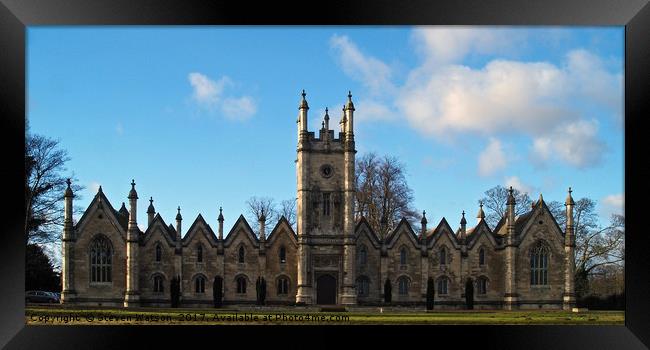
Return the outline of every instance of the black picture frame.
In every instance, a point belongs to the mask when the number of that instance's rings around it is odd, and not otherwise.
[[[3,223],[0,259],[0,344],[10,348],[112,348],[133,347],[144,341],[147,347],[156,344],[171,345],[175,340],[193,348],[231,346],[234,339],[240,347],[289,345],[295,347],[350,346],[361,340],[365,346],[415,346],[413,340],[429,347],[464,347],[544,349],[641,349],[650,347],[650,315],[649,232],[642,229],[645,207],[650,200],[646,179],[650,178],[644,139],[646,131],[643,124],[650,115],[650,7],[647,0],[614,1],[604,0],[485,1],[473,0],[438,2],[423,0],[403,0],[288,2],[153,0],[53,0],[49,1],[23,0],[0,0],[0,113],[2,117],[3,164],[1,168],[3,193],[2,210]],[[120,326],[66,327],[25,326],[24,295],[25,244],[23,240],[24,204],[22,187],[16,184],[24,183],[24,140],[26,103],[26,26],[47,25],[160,25],[164,24],[263,25],[283,24],[298,25],[419,25],[428,24],[451,25],[625,25],[625,165],[626,211],[626,299],[625,326],[394,326],[368,327],[346,326],[318,327],[124,327]]]

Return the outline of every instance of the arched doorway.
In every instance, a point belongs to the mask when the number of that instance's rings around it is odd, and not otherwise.
[[[465,290],[466,306],[468,310],[469,310],[473,309],[474,301],[474,288],[472,279],[467,279],[465,286]]]
[[[336,304],[337,297],[336,288],[336,280],[333,276],[328,274],[324,274],[317,278],[316,284],[317,292],[317,304],[322,305],[329,305]]]

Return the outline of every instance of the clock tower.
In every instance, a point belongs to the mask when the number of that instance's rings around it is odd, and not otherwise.
[[[355,270],[354,204],[355,184],[355,149],[353,129],[353,119],[354,107],[350,92],[340,122],[340,132],[336,136],[334,130],[330,130],[328,109],[326,109],[318,136],[307,129],[309,107],[303,89],[298,116],[298,139],[296,164],[297,178],[297,220],[298,250],[298,274],[296,302],[300,304],[329,304],[356,305]]]

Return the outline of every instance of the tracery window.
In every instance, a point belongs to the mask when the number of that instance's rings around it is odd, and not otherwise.
[[[237,291],[238,294],[245,294],[246,292],[246,278],[242,276],[241,276],[236,279]]]
[[[197,276],[195,279],[195,292],[198,293],[205,293],[205,278],[202,276]]]
[[[358,255],[358,260],[359,266],[365,266],[367,263],[367,249],[365,245],[361,245]]]
[[[160,275],[155,275],[153,278],[153,291],[156,293],[163,293],[164,291],[164,281],[162,276]]]
[[[101,283],[112,282],[112,249],[109,240],[104,236],[99,236],[93,240],[90,247],[90,281],[96,283]]]
[[[440,261],[440,265],[442,266],[446,265],[447,261],[447,252],[445,247],[441,247],[439,253]]]
[[[238,263],[244,263],[245,261],[245,250],[243,246],[240,246],[238,252]]]
[[[277,281],[277,294],[280,295],[284,295],[288,294],[289,284],[289,282],[287,278],[285,277],[279,277]]]
[[[479,277],[477,280],[477,286],[478,294],[481,295],[485,295],[487,292],[487,279],[484,277]]]
[[[362,276],[357,279],[357,290],[358,296],[363,297],[365,297],[369,295],[369,286],[370,282],[368,278],[366,276]]]
[[[330,215],[330,193],[323,193],[323,215],[328,216]]]
[[[408,295],[409,291],[409,280],[407,277],[403,276],[401,276],[398,280],[399,295]]]
[[[407,265],[407,261],[408,255],[407,249],[404,247],[403,246],[400,250],[400,265]]]
[[[532,286],[544,285],[548,285],[548,281],[547,277],[548,273],[548,250],[544,244],[540,241],[531,250],[530,257],[531,279],[530,281]]]
[[[448,293],[448,287],[449,281],[447,277],[442,277],[438,279],[438,286],[437,290],[439,295],[447,295]]]

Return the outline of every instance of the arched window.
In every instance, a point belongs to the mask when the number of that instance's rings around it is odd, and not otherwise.
[[[357,288],[358,296],[361,297],[367,297],[369,294],[369,289],[370,281],[367,276],[362,276],[357,279]]]
[[[112,249],[109,240],[104,236],[99,236],[93,240],[90,247],[90,281],[96,283],[103,283],[112,282]]]
[[[447,261],[447,252],[445,247],[441,247],[439,253],[440,261],[440,265],[442,266],[446,265]]]
[[[155,248],[155,260],[156,262],[160,262],[162,259],[162,249],[158,243]]]
[[[361,245],[358,255],[358,260],[359,266],[365,266],[367,263],[367,249],[365,245]]]
[[[205,278],[202,276],[197,276],[195,279],[195,293],[205,293]]]
[[[400,265],[407,265],[407,259],[408,255],[407,250],[405,247],[402,247],[400,251]]]
[[[162,276],[160,275],[155,275],[153,278],[153,291],[156,293],[163,293],[164,291],[164,281]]]
[[[481,266],[485,265],[485,252],[484,248],[480,248],[479,253],[479,265]]]
[[[287,278],[285,277],[279,277],[277,281],[277,294],[280,295],[284,295],[288,294],[289,284],[289,282]]]
[[[197,247],[197,262],[203,262],[203,250],[202,245],[199,244]]]
[[[408,295],[409,291],[409,280],[407,277],[403,276],[398,279],[399,295]]]
[[[238,252],[238,263],[244,263],[245,261],[245,251],[244,246],[240,246]]]
[[[242,276],[238,277],[237,277],[236,281],[237,289],[237,293],[240,294],[245,294],[246,292],[246,278]]]
[[[479,277],[477,280],[477,291],[479,295],[485,295],[487,292],[487,279],[484,277]]]
[[[531,276],[531,285],[547,285],[548,283],[547,277],[548,271],[548,250],[544,244],[540,241],[531,250],[530,258]]]
[[[280,263],[286,263],[286,248],[283,246],[281,246],[279,252],[279,257]]]
[[[446,277],[442,277],[438,279],[438,286],[437,290],[439,295],[447,295],[448,293],[448,278]]]

